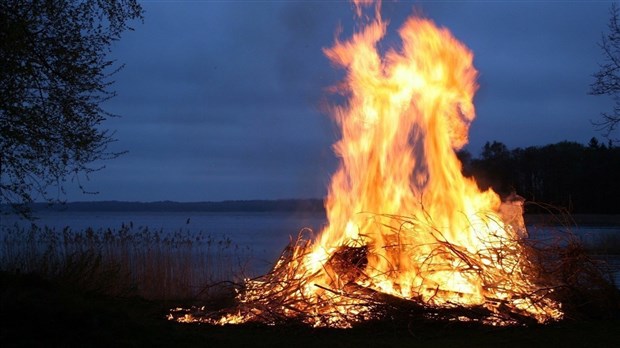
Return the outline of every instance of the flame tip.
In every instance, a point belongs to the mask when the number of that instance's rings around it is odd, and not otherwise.
[[[428,317],[502,325],[518,323],[511,314],[530,317],[539,322],[562,319],[561,305],[549,298],[552,290],[540,288],[530,271],[534,268],[521,241],[526,235],[522,205],[502,202],[493,190],[481,191],[473,179],[464,178],[455,150],[467,145],[469,126],[475,117],[473,98],[478,87],[472,52],[448,30],[421,16],[410,17],[399,30],[402,43],[399,50],[391,49],[383,54],[376,47],[387,31],[387,22],[380,17],[380,1],[353,0],[356,14],[365,24],[346,41],[335,38],[333,46],[322,50],[332,63],[347,70],[345,80],[333,89],[348,97],[346,104],[332,108],[333,116],[340,129],[341,139],[332,147],[342,163],[331,179],[325,204],[328,222],[315,239],[303,240],[303,228],[276,262],[271,272],[262,277],[246,281],[244,290],[236,297],[246,310],[220,318],[221,325],[260,319],[273,325],[280,316],[298,318],[312,326],[351,327],[355,322],[380,318],[381,301],[418,305],[425,309]],[[474,306],[486,314],[479,317],[456,315],[450,309]],[[364,9],[375,3],[373,17],[363,17]]]

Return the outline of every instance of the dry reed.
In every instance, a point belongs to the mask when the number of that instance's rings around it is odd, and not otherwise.
[[[61,230],[33,225],[29,229],[17,226],[3,227],[0,245],[0,270],[9,272],[36,273],[65,282],[71,282],[85,289],[113,295],[135,295],[154,300],[204,299],[214,295],[220,289],[211,285],[224,281],[233,281],[241,278],[253,251],[248,247],[240,247],[225,237],[214,237],[203,232],[196,233],[180,230],[170,233],[145,227],[134,228],[131,222],[116,229],[109,229],[74,231],[67,227]]]

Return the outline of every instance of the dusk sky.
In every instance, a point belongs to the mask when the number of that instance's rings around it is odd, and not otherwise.
[[[106,168],[91,175],[85,186],[99,195],[84,195],[71,188],[67,197],[69,201],[103,200],[150,201],[211,201],[245,199],[322,198],[337,161],[331,149],[339,134],[323,105],[335,99],[325,90],[343,77],[343,71],[333,67],[321,50],[331,46],[340,27],[342,39],[346,39],[354,26],[352,6],[347,1],[142,1],[145,11],[144,24],[134,23],[135,31],[126,33],[112,48],[112,56],[126,66],[114,78],[118,96],[104,105],[106,110],[122,117],[108,120],[102,126],[115,131],[117,140],[110,149],[129,153],[105,163]],[[477,116],[471,128],[469,150],[476,156],[486,141],[500,140],[510,148],[549,144],[565,140],[586,143],[594,136],[602,137],[591,124],[613,105],[609,97],[588,95],[592,77],[603,58],[597,45],[608,23],[610,3],[586,1],[561,2],[507,1],[385,1],[382,14],[390,23],[382,48],[397,44],[396,31],[407,17],[417,12],[446,27],[475,54],[474,63],[479,72],[479,89],[475,99]]]

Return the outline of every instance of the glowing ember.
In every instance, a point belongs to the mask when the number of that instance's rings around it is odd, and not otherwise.
[[[342,164],[332,178],[326,205],[329,224],[313,242],[300,238],[288,247],[269,274],[246,282],[246,289],[238,295],[239,307],[221,318],[207,319],[185,315],[176,319],[182,321],[200,320],[221,324],[254,321],[274,323],[284,320],[297,320],[315,326],[348,327],[359,321],[379,318],[390,308],[404,306],[430,317],[453,311],[455,320],[475,320],[496,324],[511,324],[527,317],[539,322],[561,319],[560,305],[548,298],[550,291],[535,282],[535,270],[520,239],[525,233],[520,200],[503,203],[492,190],[481,192],[473,180],[463,177],[455,152],[467,143],[468,128],[475,115],[472,100],[477,87],[472,53],[446,30],[426,19],[410,17],[399,31],[403,47],[380,55],[376,46],[387,31],[376,4],[371,21],[347,41],[339,42],[324,51],[331,61],[347,70],[347,75],[340,92],[348,96],[348,103],[332,112],[343,135],[333,147]],[[362,5],[357,2],[358,15],[362,15]],[[480,315],[471,317],[474,308]],[[471,312],[456,311],[465,308]]]

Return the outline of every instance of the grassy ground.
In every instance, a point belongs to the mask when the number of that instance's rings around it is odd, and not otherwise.
[[[73,286],[45,279],[35,275],[24,275],[2,272],[0,276],[0,339],[3,347],[32,346],[92,347],[105,346],[134,346],[267,347],[395,347],[479,347],[483,346],[506,347],[614,347],[620,346],[620,320],[619,316],[591,321],[567,322],[546,326],[511,328],[472,327],[450,324],[420,324],[409,326],[405,323],[392,323],[372,324],[348,330],[318,329],[295,326],[271,327],[256,325],[248,325],[221,327],[195,324],[183,324],[167,321],[165,317],[169,308],[178,305],[159,301],[148,301],[138,297],[127,298],[103,295]]]

